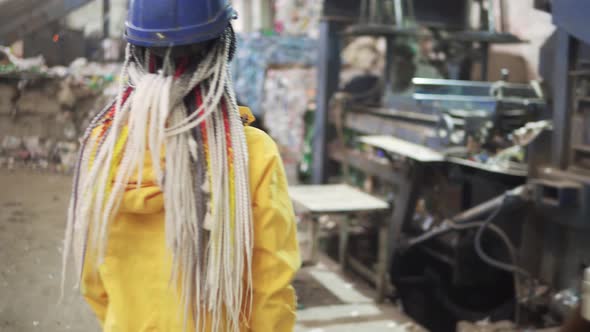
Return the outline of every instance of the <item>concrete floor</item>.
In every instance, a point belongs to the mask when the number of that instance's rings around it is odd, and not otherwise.
[[[10,172],[0,169],[0,332],[13,332],[44,331],[50,332],[65,331],[83,331],[94,332],[99,330],[97,322],[75,291],[70,291],[66,294],[63,304],[59,304],[62,242],[65,223],[65,213],[68,202],[71,183],[70,177],[51,175],[43,175],[30,172]]]
[[[355,281],[349,276],[344,276],[336,265],[327,259],[323,259],[321,263],[316,266],[303,269],[300,274],[308,274],[339,300],[340,304],[332,305],[325,305],[301,309],[298,313],[298,322],[294,332],[363,332],[367,331],[376,332],[419,332],[425,330],[415,324],[397,308],[390,304],[376,305],[373,300],[374,291],[362,282]]]
[[[73,331],[98,332],[98,324],[88,308],[75,291],[67,292],[64,302],[59,304],[62,241],[65,222],[65,211],[68,203],[71,177],[36,173],[32,171],[14,171],[0,170],[0,332],[22,332],[35,331],[52,332]],[[337,267],[326,260],[317,266],[306,269],[301,273],[323,287],[339,304],[312,305],[302,308],[298,314],[299,318],[296,331],[322,332],[391,331],[397,332],[418,331],[393,305],[377,306],[373,304],[371,290],[361,283],[353,283],[339,273]]]

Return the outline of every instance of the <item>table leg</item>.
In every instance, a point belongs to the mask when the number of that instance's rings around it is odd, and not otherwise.
[[[308,217],[309,227],[310,232],[309,233],[311,244],[310,243],[311,248],[310,261],[313,266],[319,262],[319,238],[320,228],[319,221],[315,217]]]
[[[388,227],[387,223],[382,220],[379,225],[378,241],[378,255],[376,271],[376,292],[377,290],[376,299],[377,303],[383,303],[385,299],[386,294],[388,287],[387,283],[388,279],[387,275],[388,267],[387,269],[388,257]]]
[[[387,241],[388,245],[387,254],[388,267],[392,266],[394,255],[397,247],[403,236],[402,233],[404,228],[411,219],[415,211],[416,205],[423,182],[424,168],[420,163],[416,163],[413,167],[408,167],[408,173],[403,180],[398,183],[399,189],[395,196],[393,210],[393,216],[389,226],[389,233]]]
[[[347,216],[340,224],[339,249],[339,262],[343,271],[347,270],[346,269],[346,264],[348,247],[349,235],[350,221],[350,217]]]

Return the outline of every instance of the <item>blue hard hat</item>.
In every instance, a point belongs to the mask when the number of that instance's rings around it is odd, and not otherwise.
[[[126,25],[126,39],[130,44],[147,47],[165,47],[192,44],[209,40],[216,38],[223,34],[231,19],[236,18],[236,13],[228,0],[131,0]]]

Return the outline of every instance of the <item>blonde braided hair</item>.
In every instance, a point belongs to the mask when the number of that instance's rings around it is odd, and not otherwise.
[[[205,313],[211,316],[211,330],[238,331],[242,319],[249,317],[252,299],[252,260],[253,234],[246,137],[235,98],[228,66],[234,35],[229,27],[227,33],[216,42],[192,72],[175,77],[171,73],[172,64],[169,55],[164,59],[164,68],[157,74],[147,72],[131,48],[127,47],[120,91],[111,112],[108,129],[97,135],[92,134],[93,129],[100,126],[109,112],[108,107],[96,117],[83,139],[69,211],[63,259],[63,280],[66,274],[68,257],[72,251],[75,255],[78,277],[82,275],[86,251],[94,251],[98,265],[102,264],[108,243],[108,228],[119,208],[124,191],[134,173],[138,174],[137,187],[141,187],[145,152],[149,151],[156,182],[164,194],[166,240],[173,257],[172,281],[180,282],[180,300],[184,308],[185,327],[190,315],[194,316],[196,331],[204,330],[207,324],[201,316]],[[196,110],[187,109],[183,99],[192,92],[201,97]],[[160,164],[164,149],[165,168]]]

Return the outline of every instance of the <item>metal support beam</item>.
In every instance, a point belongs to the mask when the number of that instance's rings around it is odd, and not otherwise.
[[[317,106],[315,117],[315,132],[313,144],[313,183],[318,184],[325,183],[327,176],[326,168],[328,158],[326,142],[328,138],[327,136],[329,105],[331,98],[338,88],[341,63],[340,55],[341,47],[341,43],[339,33],[342,24],[331,20],[323,20],[320,24],[320,45],[318,64],[318,83]]]
[[[552,84],[553,88],[553,131],[552,162],[554,167],[563,169],[567,167],[569,156],[569,148],[572,112],[571,97],[571,84],[569,74],[571,63],[571,59],[574,49],[574,41],[568,33],[564,29],[560,29],[556,32],[555,57],[555,62],[553,68],[553,80]]]
[[[481,80],[483,81],[487,81],[489,75],[488,71],[489,61],[490,48],[490,44],[486,42],[482,42],[481,45],[481,53],[482,51],[481,60]]]
[[[406,180],[398,185],[399,190],[395,194],[392,220],[389,225],[388,249],[387,265],[390,269],[393,264],[394,255],[396,250],[400,245],[403,236],[402,233],[404,228],[411,219],[414,213],[421,189],[424,182],[425,166],[421,163],[413,163],[406,165],[406,175],[401,177]]]
[[[103,11],[102,15],[103,19],[103,38],[109,38],[110,36],[110,24],[111,20],[110,16],[111,6],[110,0],[103,0]]]
[[[496,33],[496,14],[495,1],[493,0],[487,0],[487,15],[488,19],[487,20],[488,24],[487,28],[489,33],[494,34],[492,33]]]
[[[250,23],[252,31],[263,31],[272,28],[272,22],[273,20],[271,10],[272,6],[269,0],[254,0],[245,5],[250,7],[251,18],[249,23]]]
[[[499,9],[500,23],[499,32],[504,33],[508,32],[509,30],[509,7],[506,2],[506,0],[499,0]]]
[[[387,37],[386,40],[385,68],[385,85],[384,83],[385,89],[381,101],[382,105],[387,105],[388,98],[392,95],[393,91],[395,71],[396,69],[393,62],[395,54],[394,46],[395,42],[395,37]]]
[[[403,27],[404,16],[402,0],[394,0],[395,8],[395,23],[396,27],[401,28]]]

